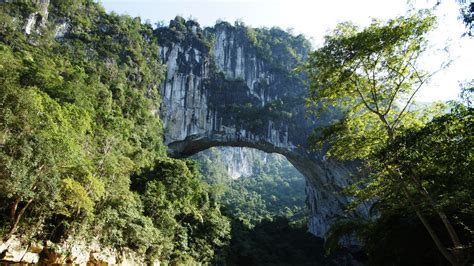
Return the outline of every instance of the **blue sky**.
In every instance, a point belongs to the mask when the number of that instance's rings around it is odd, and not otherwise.
[[[388,18],[398,14],[402,14],[405,9],[405,5],[392,1],[369,0],[357,1],[336,1],[300,0],[99,0],[108,11],[114,11],[120,14],[128,14],[132,16],[139,16],[152,22],[163,21],[167,23],[177,15],[197,19],[202,26],[213,26],[217,20],[225,20],[231,22],[242,20],[248,25],[255,27],[269,27],[276,26],[286,29],[292,28],[297,33],[303,33],[309,37],[313,37],[316,42],[320,40],[328,28],[332,28],[339,22],[349,20],[368,23],[372,15],[381,18]]]
[[[407,1],[403,0],[384,1],[380,0],[341,0],[337,1],[319,0],[99,0],[108,12],[113,11],[120,14],[127,14],[134,17],[139,16],[144,20],[149,20],[152,24],[159,21],[167,23],[177,15],[197,20],[202,26],[212,26],[218,20],[225,20],[232,23],[236,20],[241,20],[247,25],[255,27],[268,27],[277,26],[283,29],[292,29],[295,34],[302,33],[309,38],[315,47],[320,46],[327,31],[333,28],[337,23],[350,20],[362,26],[370,23],[372,17],[384,20],[404,13],[407,9]],[[454,60],[449,69],[436,75],[433,80],[420,94],[419,101],[447,100],[456,98],[459,93],[459,82],[474,78],[473,71],[468,68],[474,60],[474,39],[460,38],[464,29],[462,23],[457,19],[458,13],[458,7],[454,0],[444,1],[437,12],[440,18],[439,29],[429,36],[434,48],[429,52],[423,63],[424,68],[433,69],[443,61],[449,58]],[[416,7],[424,7],[433,5],[434,0],[419,0],[409,2]],[[444,51],[445,44],[449,44],[449,53],[439,51]]]

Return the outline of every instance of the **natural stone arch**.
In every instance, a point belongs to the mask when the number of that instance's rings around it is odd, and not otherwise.
[[[282,155],[307,179],[307,186],[306,191],[309,199],[310,217],[308,225],[309,231],[317,236],[324,237],[331,224],[339,217],[348,216],[344,211],[344,207],[348,202],[347,198],[338,195],[341,189],[349,185],[351,181],[350,175],[355,169],[353,165],[345,163],[318,158],[315,154],[299,154],[298,152],[276,146],[271,143],[264,140],[257,141],[239,138],[234,135],[221,132],[211,132],[207,135],[192,135],[187,137],[183,140],[173,142],[168,144],[170,157],[182,158],[189,157],[207,149],[221,146],[254,148],[267,153],[277,153]],[[365,214],[367,209],[360,207],[360,213]]]
[[[311,154],[300,154],[298,151],[289,149],[286,147],[279,147],[264,139],[256,141],[257,140],[242,138],[233,134],[227,134],[224,132],[210,132],[206,135],[192,135],[183,140],[173,142],[168,144],[169,151],[169,155],[176,158],[186,158],[213,147],[240,147],[253,148],[268,153],[277,153],[282,155],[301,173],[307,178],[320,177],[310,181],[326,187],[333,185],[346,186],[348,184],[345,179],[336,178],[335,175],[345,175],[352,170],[348,164],[338,163],[335,161],[328,161],[322,158],[317,158],[315,154],[307,156]],[[326,177],[328,180],[321,180],[321,177]],[[340,171],[336,174],[331,172]]]
[[[168,146],[170,155],[176,157],[187,157],[214,146],[227,146],[256,148],[268,153],[278,153],[284,155],[306,178],[310,209],[309,231],[318,236],[324,236],[331,224],[339,217],[348,215],[344,210],[344,206],[348,203],[348,199],[337,194],[345,187],[351,183],[351,176],[355,168],[351,163],[328,160],[319,152],[311,152],[308,146],[307,139],[314,128],[323,124],[330,118],[330,114],[318,119],[308,119],[304,101],[305,91],[305,78],[303,74],[290,71],[300,61],[293,61],[275,63],[276,59],[263,58],[247,34],[248,29],[242,26],[232,26],[227,23],[221,23],[202,31],[195,22],[178,19],[170,22],[170,28],[161,28],[156,31],[160,42],[160,55],[166,67],[166,74],[160,90],[162,101],[159,114],[164,124],[165,134],[165,142]],[[309,48],[301,46],[296,42],[294,50],[299,52],[303,61],[306,56]],[[274,33],[290,40],[294,37],[282,31]],[[207,47],[205,39],[213,39],[213,45]],[[359,213],[366,214],[366,208],[361,207]],[[273,56],[285,58],[289,56],[277,54]]]

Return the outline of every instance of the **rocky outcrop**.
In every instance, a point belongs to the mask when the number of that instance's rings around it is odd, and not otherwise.
[[[24,30],[26,34],[30,34],[34,32],[39,33],[41,29],[43,29],[46,25],[48,18],[49,11],[48,11],[50,0],[39,0],[37,3],[37,11],[32,13],[29,15],[25,24]]]
[[[273,161],[280,161],[286,166],[290,166],[285,158],[278,154],[271,154],[260,151],[260,150],[243,147],[215,147],[199,153],[191,158],[194,159],[205,164],[208,160],[215,164],[223,167],[228,177],[235,180],[244,177],[249,177],[258,174],[262,172],[262,165],[266,164]],[[204,175],[209,170],[201,167]]]
[[[161,89],[162,100],[161,107],[161,114],[167,114],[161,116],[164,126],[167,130],[167,141],[184,139],[188,136],[204,133],[207,129],[212,127],[214,114],[210,113],[207,100],[206,93],[203,89],[203,80],[208,79],[209,58],[201,51],[192,47],[186,47],[179,43],[173,43],[168,46],[161,47],[160,52],[161,58],[166,62],[167,68],[165,80],[162,84]],[[202,119],[209,116],[209,119]],[[187,68],[183,68],[184,64]]]
[[[327,114],[317,119],[308,119],[304,103],[305,89],[305,77],[301,74],[290,71],[306,58],[309,48],[301,37],[294,37],[278,29],[266,30],[254,30],[240,25],[234,26],[224,22],[212,28],[200,29],[197,23],[179,18],[170,22],[170,27],[157,29],[156,33],[160,41],[162,61],[167,67],[166,77],[161,86],[162,104],[160,113],[165,129],[165,141],[169,148],[170,155],[177,157],[187,157],[214,146],[250,147],[270,153],[278,153],[283,155],[307,178],[307,191],[311,214],[309,225],[309,231],[318,236],[324,236],[330,226],[338,217],[352,215],[345,212],[344,207],[350,200],[337,194],[351,182],[354,166],[348,163],[325,159],[321,152],[310,151],[307,139],[315,127],[323,125],[331,114]],[[368,211],[362,205],[359,209],[359,214],[366,215]]]
[[[247,149],[245,148],[239,147],[235,149],[225,147],[220,150],[224,162],[226,162],[227,171],[229,175],[232,179],[237,179],[241,177],[249,177],[254,173],[253,168],[253,163],[254,159],[253,157],[253,153],[243,149]]]
[[[0,243],[0,265],[4,263],[7,265],[20,263],[50,265],[62,265],[66,264],[81,265],[148,265],[159,266],[160,262],[156,260],[151,263],[145,262],[143,258],[130,251],[118,251],[100,246],[97,242],[90,243],[86,243],[80,240],[70,240],[60,245],[54,244],[48,241],[42,244],[34,243],[27,244],[22,242],[15,236],[6,242]]]
[[[213,48],[214,58],[214,62],[217,66],[220,72],[224,73],[226,79],[242,80],[247,86],[249,95],[255,97],[262,106],[269,100],[265,90],[260,86],[263,84],[269,84],[272,80],[272,73],[266,71],[265,62],[256,56],[255,48],[249,45],[249,41],[246,37],[243,31],[233,30],[229,30],[230,28],[226,23],[217,24],[214,32],[216,41]]]

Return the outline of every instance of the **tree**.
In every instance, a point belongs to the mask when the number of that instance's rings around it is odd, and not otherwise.
[[[198,262],[209,262],[214,256],[215,250],[225,245],[230,235],[230,224],[227,218],[220,213],[219,206],[209,195],[202,181],[198,179],[199,172],[197,163],[190,160],[186,161],[168,158],[162,158],[156,161],[154,168],[146,171],[132,180],[132,188],[139,192],[143,202],[145,215],[151,218],[155,227],[159,229],[164,238],[161,242],[162,250],[161,259],[177,262],[187,261],[192,264]]]
[[[437,71],[429,73],[420,69],[416,63],[429,44],[425,35],[435,26],[436,19],[426,11],[422,11],[406,17],[399,17],[384,23],[375,21],[368,27],[360,31],[357,27],[349,23],[340,24],[332,34],[326,37],[324,46],[311,54],[306,67],[311,82],[309,104],[314,106],[317,115],[335,106],[342,109],[342,118],[328,126],[317,129],[314,135],[315,147],[325,147],[328,143],[327,154],[342,159],[360,159],[365,161],[370,171],[374,164],[383,164],[382,178],[373,178],[367,187],[383,187],[385,179],[400,185],[401,192],[395,191],[409,202],[443,256],[453,265],[461,265],[465,260],[465,253],[457,232],[443,209],[426,189],[424,185],[419,183],[419,177],[411,173],[405,173],[397,166],[383,163],[386,158],[377,158],[375,154],[393,141],[405,129],[419,127],[432,116],[411,111],[414,99],[418,91]],[[453,245],[451,250],[440,239],[441,232],[436,232],[426,218],[421,206],[429,208],[440,218]],[[372,199],[379,197],[377,190],[373,190]]]
[[[428,216],[435,214],[450,216],[457,222],[447,232],[454,244],[452,251],[455,256],[468,260],[472,250],[472,232],[474,217],[474,211],[472,207],[472,200],[474,196],[474,179],[472,173],[473,166],[472,159],[472,151],[474,147],[473,131],[474,127],[473,109],[459,104],[453,106],[451,112],[436,118],[420,129],[412,129],[404,132],[385,148],[378,153],[381,158],[385,158],[383,168],[397,169],[401,176],[405,176],[411,179],[407,187],[411,191],[419,190],[423,193],[409,193],[416,197],[423,197],[416,200]],[[458,238],[457,242],[465,244],[459,245],[455,244],[452,236],[453,232],[448,232],[452,229]],[[395,191],[400,188],[400,184],[394,183],[389,191]]]
[[[474,16],[474,2],[470,1],[466,1],[469,2],[464,4],[461,7],[461,15],[464,23],[466,27],[466,34],[471,37],[473,37]],[[458,1],[461,3],[464,1]]]
[[[376,194],[378,198],[377,202],[372,206],[372,211],[377,211],[378,219],[374,221],[361,219],[357,221],[346,220],[338,222],[330,231],[326,247],[330,249],[335,247],[340,236],[356,233],[358,238],[364,243],[363,248],[369,256],[368,265],[379,265],[386,261],[403,265],[411,264],[415,265],[436,264],[442,260],[441,254],[435,254],[436,247],[419,220],[408,199],[398,192],[402,190],[402,184],[398,180],[385,178],[385,168],[389,166],[400,170],[402,175],[417,178],[408,183],[407,189],[412,192],[421,187],[427,191],[454,222],[453,226],[458,233],[466,254],[472,254],[472,232],[474,217],[474,210],[472,206],[472,199],[474,195],[474,181],[472,173],[473,128],[473,109],[460,104],[455,104],[449,113],[435,118],[420,129],[410,129],[398,135],[394,141],[377,153],[377,157],[386,159],[377,163],[372,163],[373,171],[373,177],[379,180],[384,185],[367,187],[364,192],[358,191],[358,197]],[[424,215],[435,231],[440,232],[440,238],[444,241],[449,240],[447,235],[442,233],[444,226],[434,210],[427,201],[417,198],[424,196],[417,193],[412,193]],[[407,237],[412,239],[410,243],[406,243]]]
[[[51,215],[60,212],[66,215],[83,211],[91,215],[94,202],[102,193],[101,182],[89,174],[91,165],[82,146],[87,140],[87,135],[91,128],[91,118],[86,112],[70,104],[61,105],[36,87],[32,86],[22,86],[20,79],[25,79],[21,59],[25,61],[35,60],[27,53],[23,53],[24,57],[20,59],[14,56],[10,48],[1,45],[0,50],[1,57],[0,64],[0,83],[2,87],[0,94],[0,134],[2,138],[0,149],[0,198],[9,208],[9,226],[2,240],[7,240],[16,232],[25,213],[32,205]],[[84,202],[78,202],[71,198],[66,198],[65,191],[81,195]],[[49,67],[45,67],[44,72],[50,71]]]

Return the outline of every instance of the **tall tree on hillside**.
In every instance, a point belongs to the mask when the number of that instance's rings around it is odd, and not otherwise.
[[[335,105],[343,110],[342,118],[329,126],[317,130],[314,135],[314,141],[317,146],[324,147],[328,144],[327,154],[342,159],[361,159],[367,162],[369,168],[373,168],[371,162],[382,163],[385,158],[376,158],[372,155],[390,143],[405,129],[420,127],[429,116],[423,116],[419,113],[410,111],[417,93],[437,71],[431,72],[422,71],[417,64],[422,54],[428,47],[426,34],[437,24],[435,18],[428,11],[421,11],[414,15],[392,19],[385,23],[375,21],[368,27],[362,30],[349,23],[340,24],[331,35],[327,36],[324,46],[311,54],[306,67],[311,83],[308,105],[314,105],[317,115]],[[465,260],[463,245],[450,219],[421,182],[419,177],[402,171],[393,165],[387,165],[383,169],[383,177],[400,185],[400,195],[409,202],[443,256],[453,265],[462,265]],[[442,242],[440,235],[446,232],[436,232],[420,206],[428,206],[440,218],[451,241],[451,245]],[[381,186],[384,180],[372,180],[371,186]],[[375,192],[373,198],[380,196]]]

